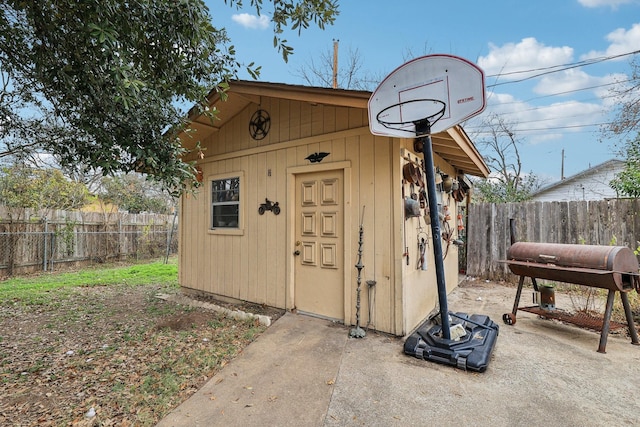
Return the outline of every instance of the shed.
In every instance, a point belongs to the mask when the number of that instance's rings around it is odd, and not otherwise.
[[[193,135],[181,135],[182,145],[191,150],[200,142],[203,155],[189,154],[187,160],[195,160],[203,183],[196,193],[182,196],[180,209],[179,282],[184,293],[205,295],[225,301],[245,301],[315,315],[352,325],[356,323],[357,269],[360,224],[363,229],[360,324],[369,328],[401,336],[418,326],[437,306],[437,288],[430,233],[422,208],[419,216],[405,218],[405,199],[419,190],[402,177],[404,164],[420,164],[421,157],[413,150],[413,140],[374,136],[369,132],[367,104],[371,92],[249,81],[232,81],[224,102],[214,90],[209,95],[210,106],[219,112],[214,122],[192,111]],[[488,176],[488,167],[461,126],[432,136],[437,171],[458,181],[464,189],[467,175]],[[458,248],[449,242],[457,237],[457,204],[466,202],[459,194],[441,191],[438,209],[451,212],[446,222],[451,229],[445,261],[446,277],[449,292],[458,284]],[[417,267],[421,238],[427,243],[425,267]],[[365,281],[376,281],[370,287]]]
[[[541,188],[532,194],[531,201],[589,201],[610,199],[619,197],[616,192],[610,185],[610,182],[625,168],[625,161],[614,159],[609,160],[587,169],[576,174]]]

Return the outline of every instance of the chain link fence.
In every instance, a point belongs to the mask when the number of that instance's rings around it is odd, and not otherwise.
[[[0,277],[11,276],[39,271],[52,271],[56,269],[123,260],[157,258],[177,253],[178,245],[177,226],[171,221],[142,224],[124,224],[120,222],[108,224],[50,223],[45,220],[34,223],[0,223]]]

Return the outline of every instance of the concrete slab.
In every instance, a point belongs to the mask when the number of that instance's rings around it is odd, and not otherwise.
[[[271,326],[238,357],[229,363],[200,390],[161,421],[157,426],[245,426],[249,425],[282,426],[322,425],[324,421],[348,336],[343,326],[312,317],[287,313]]]
[[[571,426],[636,425],[640,419],[640,397],[637,391],[640,361],[640,347],[631,345],[628,336],[609,336],[606,354],[596,353],[600,334],[544,319],[526,312],[519,312],[516,325],[508,326],[501,322],[502,314],[511,310],[516,288],[477,282],[460,286],[448,298],[450,310],[488,315],[500,325],[500,332],[490,365],[485,373],[472,373],[403,355],[403,340],[369,331],[364,339],[348,339],[349,328],[318,319],[288,314],[277,321],[239,357],[228,365],[201,390],[162,421],[159,426],[241,426],[251,422],[266,426],[396,426],[421,425],[528,426],[532,425]],[[571,303],[564,296],[556,294],[557,307]]]

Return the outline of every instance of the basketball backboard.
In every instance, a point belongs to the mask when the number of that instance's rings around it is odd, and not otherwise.
[[[371,132],[375,135],[416,138],[415,122],[429,118],[431,134],[443,131],[483,111],[485,107],[485,95],[484,72],[474,64],[462,58],[452,55],[436,54],[416,58],[402,65],[387,76],[373,93],[368,103],[369,123]]]

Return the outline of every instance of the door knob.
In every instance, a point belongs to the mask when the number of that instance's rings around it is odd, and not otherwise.
[[[301,250],[295,250],[293,254],[296,256],[299,256],[301,252],[299,251]]]

